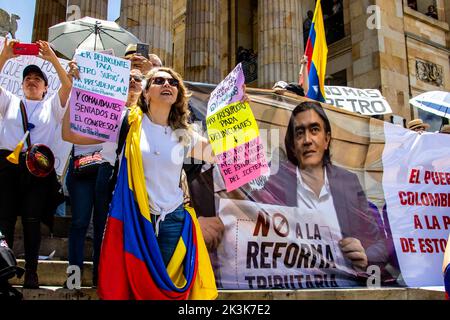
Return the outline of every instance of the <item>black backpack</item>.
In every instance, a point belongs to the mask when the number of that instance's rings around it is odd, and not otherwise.
[[[3,235],[0,232],[0,300],[22,300],[22,293],[17,290],[9,284],[8,280],[16,276],[20,279],[24,273],[24,269],[18,266],[17,267],[17,262],[13,251],[9,248]]]

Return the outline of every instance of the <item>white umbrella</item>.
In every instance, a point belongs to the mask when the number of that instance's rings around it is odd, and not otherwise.
[[[437,115],[441,117],[445,117],[450,119],[450,93],[442,91],[432,91],[421,94],[414,98],[409,101],[412,105],[416,107],[426,111]]]
[[[68,58],[72,58],[77,48],[96,51],[113,49],[116,56],[123,56],[128,44],[132,44],[140,43],[140,40],[131,33],[122,28],[115,22],[96,19],[89,17],[84,18],[68,22],[64,22],[53,26],[49,28],[49,41],[53,46],[57,50]]]

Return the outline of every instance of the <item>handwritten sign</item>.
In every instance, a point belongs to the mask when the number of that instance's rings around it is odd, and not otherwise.
[[[71,129],[83,135],[106,141],[115,141],[118,133],[121,113],[127,99],[128,93],[130,66],[130,61],[97,52],[93,52],[84,50],[77,50],[75,56],[80,72],[80,80],[74,80],[70,103],[71,111]]]
[[[268,172],[268,167],[263,146],[259,137],[259,129],[255,118],[248,102],[241,102],[244,94],[243,87],[245,80],[241,64],[238,65],[216,88],[211,94],[211,97],[208,103],[206,125],[207,125],[209,141],[215,154],[218,159],[221,172],[228,192],[233,190],[255,179]]]

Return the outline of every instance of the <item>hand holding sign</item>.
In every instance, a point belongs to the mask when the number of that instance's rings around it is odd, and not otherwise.
[[[93,52],[82,50],[77,50],[75,57],[76,63],[73,62],[69,63],[70,68],[69,75],[75,78],[71,98],[71,102],[70,125],[72,130],[83,135],[104,141],[115,141],[117,137],[122,110],[126,102],[128,94],[128,89],[130,69],[130,62],[126,60],[97,52]]]
[[[245,80],[241,64],[239,64],[216,88],[211,94],[211,97],[208,103],[207,116],[206,120],[209,139],[214,152],[217,158],[228,192],[233,190],[257,178],[268,171],[264,150],[259,138],[259,130],[255,119],[249,104],[249,98],[245,93]]]

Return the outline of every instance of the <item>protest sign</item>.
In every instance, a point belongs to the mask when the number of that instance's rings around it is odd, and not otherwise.
[[[391,107],[385,98],[382,96],[380,91],[375,89],[361,89],[338,86],[325,86],[326,98],[326,103],[345,110],[366,115],[379,115],[392,113]]]
[[[121,117],[122,110],[127,99],[128,93],[130,66],[130,62],[127,60],[97,52],[93,52],[77,49],[74,59],[76,60],[80,71],[80,80],[74,80],[70,101],[71,113],[70,121],[71,129],[79,134],[95,138],[104,141],[116,141]]]
[[[220,169],[226,185],[227,191],[231,191],[257,178],[268,171],[267,161],[265,157],[264,148],[260,140],[258,127],[252,111],[248,102],[241,102],[244,94],[243,87],[245,80],[241,63],[219,84],[211,94],[207,108],[207,116],[206,123],[208,131],[208,136],[214,152],[219,162]]]
[[[224,289],[299,289],[352,287],[360,285],[356,280],[356,272],[352,269],[349,260],[345,259],[338,245],[338,241],[343,239],[339,229],[335,224],[326,221],[327,213],[311,210],[301,212],[296,208],[262,204],[248,201],[220,199],[219,215],[225,226],[225,232],[224,237],[217,251],[219,261],[217,270],[219,286]]]
[[[441,270],[443,257],[450,228],[450,136],[441,134],[425,133],[421,135],[386,122],[384,126],[386,143],[383,154],[384,173],[383,178],[383,185],[387,208],[387,216],[391,227],[394,244],[404,281],[409,286],[437,286],[444,285]]]

